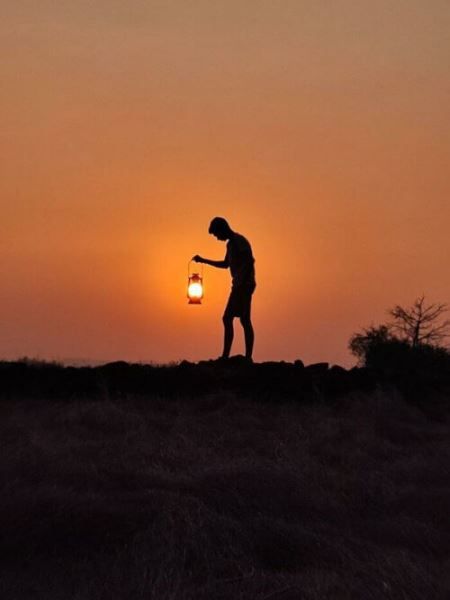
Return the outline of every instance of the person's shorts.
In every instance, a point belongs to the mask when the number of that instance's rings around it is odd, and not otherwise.
[[[240,286],[233,286],[224,313],[223,317],[239,317],[241,318],[250,317],[252,296],[256,288],[256,284],[250,284],[252,285]]]

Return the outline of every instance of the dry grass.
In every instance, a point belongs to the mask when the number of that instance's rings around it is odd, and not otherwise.
[[[448,509],[450,505],[448,420],[433,421],[395,395],[378,393],[349,397],[334,406],[302,406],[291,403],[259,405],[226,392],[192,400],[145,399],[2,402],[0,409],[2,491],[0,503],[1,561],[0,596],[9,600],[52,599],[215,600],[371,599],[444,600],[450,590]]]

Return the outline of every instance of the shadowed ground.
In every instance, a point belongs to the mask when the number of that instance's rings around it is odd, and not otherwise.
[[[333,403],[313,388],[309,401],[299,403],[297,395],[261,402],[231,389],[186,396],[114,394],[106,388],[94,398],[57,399],[4,397],[0,404],[2,493],[0,502],[1,560],[0,595],[9,599],[140,599],[177,600],[371,598],[443,599],[449,591],[448,526],[450,448],[448,414],[431,417],[407,402],[395,390],[351,391],[334,397]]]

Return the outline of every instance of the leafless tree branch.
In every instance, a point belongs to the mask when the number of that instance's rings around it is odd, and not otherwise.
[[[393,317],[393,321],[389,323],[389,327],[401,334],[405,340],[413,346],[425,343],[436,345],[441,344],[446,338],[450,336],[450,320],[446,320],[441,323],[438,322],[444,313],[448,311],[448,305],[443,303],[425,304],[425,296],[417,298],[410,308],[406,309],[398,304],[388,312]]]

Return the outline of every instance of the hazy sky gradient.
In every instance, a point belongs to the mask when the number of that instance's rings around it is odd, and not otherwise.
[[[397,303],[408,304],[424,292],[431,301],[450,301],[449,259],[450,255],[450,2],[446,0],[357,0],[161,1],[54,1],[8,3],[1,19],[0,170],[0,357],[79,358],[165,361],[214,357],[221,351],[221,317],[229,286],[228,273],[205,268],[205,301],[201,307],[186,305],[186,262],[195,253],[222,259],[226,248],[206,233],[212,216],[224,215],[235,229],[248,237],[255,251],[258,287],[254,300],[255,359],[323,360],[350,364],[346,341],[357,328],[386,319],[386,309]],[[237,328],[236,352],[242,351],[241,333]]]

